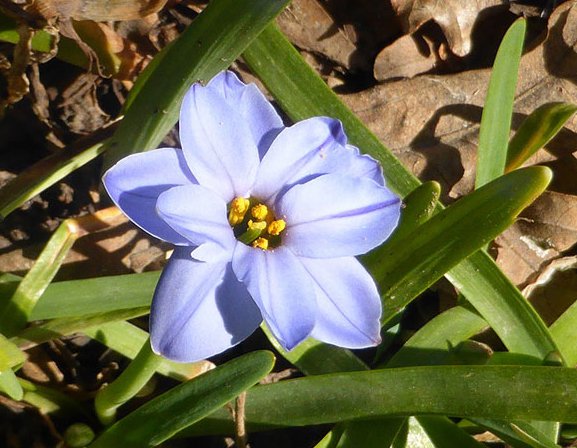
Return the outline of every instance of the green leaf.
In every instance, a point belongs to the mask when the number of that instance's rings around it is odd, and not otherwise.
[[[86,141],[79,142],[65,151],[60,151],[38,162],[27,168],[5,186],[0,189],[0,218],[4,218],[10,213],[34,197],[72,172],[95,158],[104,151],[103,143],[94,143],[91,138]]]
[[[371,272],[380,289],[383,293],[383,319],[387,319],[405,306],[420,293],[454,266],[503,231],[512,223],[520,211],[532,202],[547,186],[551,178],[550,170],[543,167],[531,167],[513,172],[497,179],[467,196],[440,212],[407,236],[391,244],[385,244],[376,251],[380,257],[379,263],[371,266]]]
[[[464,448],[482,448],[485,446],[476,440],[453,422],[448,417],[432,416],[419,416],[417,420],[428,436],[436,448],[451,448],[455,447]]]
[[[30,270],[18,285],[12,297],[0,311],[0,329],[4,335],[11,336],[24,327],[28,321],[31,313],[39,298],[53,279],[73,244],[77,240],[77,235],[69,227],[66,221],[58,227]]]
[[[5,370],[0,369],[0,391],[4,393],[14,400],[19,401],[24,397],[24,392],[13,370],[9,368],[3,369]]]
[[[568,366],[577,366],[577,344],[575,343],[577,332],[577,302],[575,302],[550,326],[551,333],[558,346],[560,351]]]
[[[377,448],[390,446],[397,436],[405,420],[404,418],[390,418],[374,421],[356,421],[344,426],[345,430],[336,446],[338,448],[355,448],[359,447],[368,448]]]
[[[487,327],[486,321],[473,311],[461,306],[457,306],[449,309],[435,317],[415,333],[391,359],[386,365],[386,368],[422,365],[439,365],[446,364],[447,360],[449,345],[455,345],[470,338]]]
[[[508,30],[498,50],[491,75],[481,121],[478,152],[476,180],[475,184],[477,188],[482,186],[503,174],[507,157],[507,150],[511,126],[512,114],[518,75],[518,71],[523,45],[526,27],[526,21],[520,18]]]
[[[534,448],[557,448],[560,446],[553,442],[544,434],[527,422],[518,421],[516,422],[505,422],[483,419],[473,419],[474,422],[481,425],[508,443],[517,448],[533,447]]]
[[[161,272],[149,272],[150,273],[120,275],[70,281],[56,282],[49,285],[30,315],[30,320],[40,320],[67,317],[73,317],[107,312],[122,309],[150,306],[153,292]]]
[[[112,322],[135,318],[149,313],[149,307],[141,307],[139,308],[130,308],[112,311],[104,313],[74,317],[54,319],[39,325],[27,328],[11,339],[16,344],[20,347],[26,349],[51,340],[79,332],[85,332],[94,327],[98,328],[101,325]]]
[[[155,446],[170,438],[177,432],[194,423],[222,406],[256,383],[270,372],[274,364],[274,357],[271,352],[257,351],[238,358],[214,369],[197,378],[172,389],[142,406],[109,428],[89,448],[139,448]]]
[[[16,345],[0,334],[0,390],[16,401],[20,401],[22,398],[24,393],[13,370],[18,368],[26,361],[26,356]]]
[[[488,418],[513,421],[534,419],[567,422],[577,422],[577,371],[569,368],[521,366],[427,366],[312,376],[258,387],[247,392],[246,420],[256,428],[265,428],[321,424],[360,419],[406,415],[438,415],[471,418]],[[227,432],[230,427],[230,418],[226,411],[220,410],[189,431],[197,434]]]
[[[523,122],[509,143],[507,156],[506,171],[511,171],[519,167],[536,152],[547,144],[560,130],[569,119],[577,110],[577,105],[558,102],[553,102],[541,106],[531,113]]]
[[[122,321],[110,322],[94,327],[86,328],[81,332],[100,342],[115,351],[131,359],[135,358],[139,350],[149,337],[149,334],[145,331],[128,322]],[[191,363],[179,363],[173,362],[167,359],[163,359],[160,363],[157,369],[158,373],[175,379],[179,381],[184,381],[197,376],[210,368],[212,364],[206,361],[202,361]]]
[[[64,393],[51,388],[19,378],[18,379],[24,391],[24,396],[22,400],[32,405],[44,414],[49,414],[54,412],[65,413],[71,416],[75,419],[81,418],[88,419],[92,418],[89,412],[81,405],[79,401]]]

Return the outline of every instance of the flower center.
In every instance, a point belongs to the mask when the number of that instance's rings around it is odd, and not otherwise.
[[[237,239],[247,245],[264,250],[272,249],[279,246],[281,242],[281,234],[286,226],[286,222],[282,219],[276,219],[273,212],[264,204],[253,198],[235,197],[228,206],[228,220]]]

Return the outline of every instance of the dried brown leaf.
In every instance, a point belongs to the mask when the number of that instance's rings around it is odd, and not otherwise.
[[[342,97],[371,129],[413,172],[424,180],[438,180],[443,186],[445,200],[450,200],[470,192],[473,188],[479,125],[491,69],[482,69],[444,76],[424,75],[409,79],[390,82],[359,93]],[[577,93],[577,2],[573,1],[560,6],[550,20],[551,28],[547,40],[522,57],[512,127],[517,128],[525,117],[539,106],[547,102],[558,101],[574,103]],[[546,147],[549,152],[538,152],[539,163],[546,163],[554,169],[553,190],[567,193],[577,193],[577,160],[573,154],[577,149],[577,118],[573,117],[562,132]]]
[[[384,42],[390,42],[400,36],[401,30],[390,4],[381,0],[357,0],[352,3],[348,0],[293,0],[290,5],[278,18],[278,24],[287,37],[302,50],[322,56],[342,68],[352,71],[370,71],[376,54],[382,47]]]
[[[533,279],[543,266],[577,244],[577,196],[545,191],[536,201],[523,211],[519,220],[496,239],[498,250],[497,261],[506,274],[518,285],[524,285]]]
[[[355,63],[350,60],[356,49],[354,44],[342,29],[335,27],[335,22],[323,6],[317,0],[298,0],[291,3],[279,16],[278,23],[281,29],[293,43],[303,50],[311,51],[322,54],[329,59],[346,68],[350,68]]]
[[[55,18],[81,20],[103,21],[117,21],[138,19],[157,12],[165,5],[167,0],[109,0],[105,2],[100,0],[37,0],[32,3],[28,9],[33,11],[46,19],[50,19]]]
[[[428,21],[433,20],[442,28],[450,48],[457,56],[466,56],[471,50],[471,35],[475,24],[481,12],[490,8],[503,5],[501,0],[447,0],[443,1],[433,0],[391,0],[392,4],[400,18],[404,29],[407,33],[413,33]]]
[[[533,305],[547,324],[553,323],[570,306],[575,302],[575,291],[577,291],[577,257],[566,257],[551,262],[535,281],[524,289],[523,293]]]
[[[139,53],[135,45],[129,40],[124,38],[107,24],[86,20],[88,21],[82,21],[74,22],[74,28],[78,36],[92,51],[105,75],[114,77],[121,80],[133,80],[148,62],[150,58]]]
[[[414,35],[406,35],[401,37],[392,44],[384,48],[378,55],[375,61],[374,68],[374,77],[379,81],[397,78],[410,78],[435,68],[436,60],[426,40],[419,42]]]

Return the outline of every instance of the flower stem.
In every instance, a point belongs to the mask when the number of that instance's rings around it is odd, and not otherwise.
[[[116,417],[116,409],[135,396],[146,384],[155,372],[157,367],[163,358],[153,353],[149,338],[144,344],[137,355],[122,374],[113,382],[98,392],[95,401],[95,407],[96,413],[100,421],[105,425],[109,425],[113,423]]]

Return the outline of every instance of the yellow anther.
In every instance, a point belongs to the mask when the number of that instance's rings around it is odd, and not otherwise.
[[[251,220],[249,220],[247,224],[249,230],[256,230],[263,231],[266,227],[266,222],[263,221],[259,221],[255,222]]]
[[[263,250],[267,250],[269,242],[266,238],[260,237],[253,241],[252,243],[252,247],[255,248],[259,248]]]
[[[251,210],[252,217],[259,221],[264,221],[267,217],[268,213],[268,209],[266,205],[262,204],[258,204],[254,206],[253,206]]]
[[[286,223],[284,220],[280,219],[278,220],[272,221],[269,225],[267,230],[270,235],[274,235],[276,236],[280,234],[286,227]]]
[[[228,219],[232,227],[243,221],[245,215],[248,210],[250,203],[249,199],[241,197],[237,197],[233,199],[230,205],[230,209]]]

